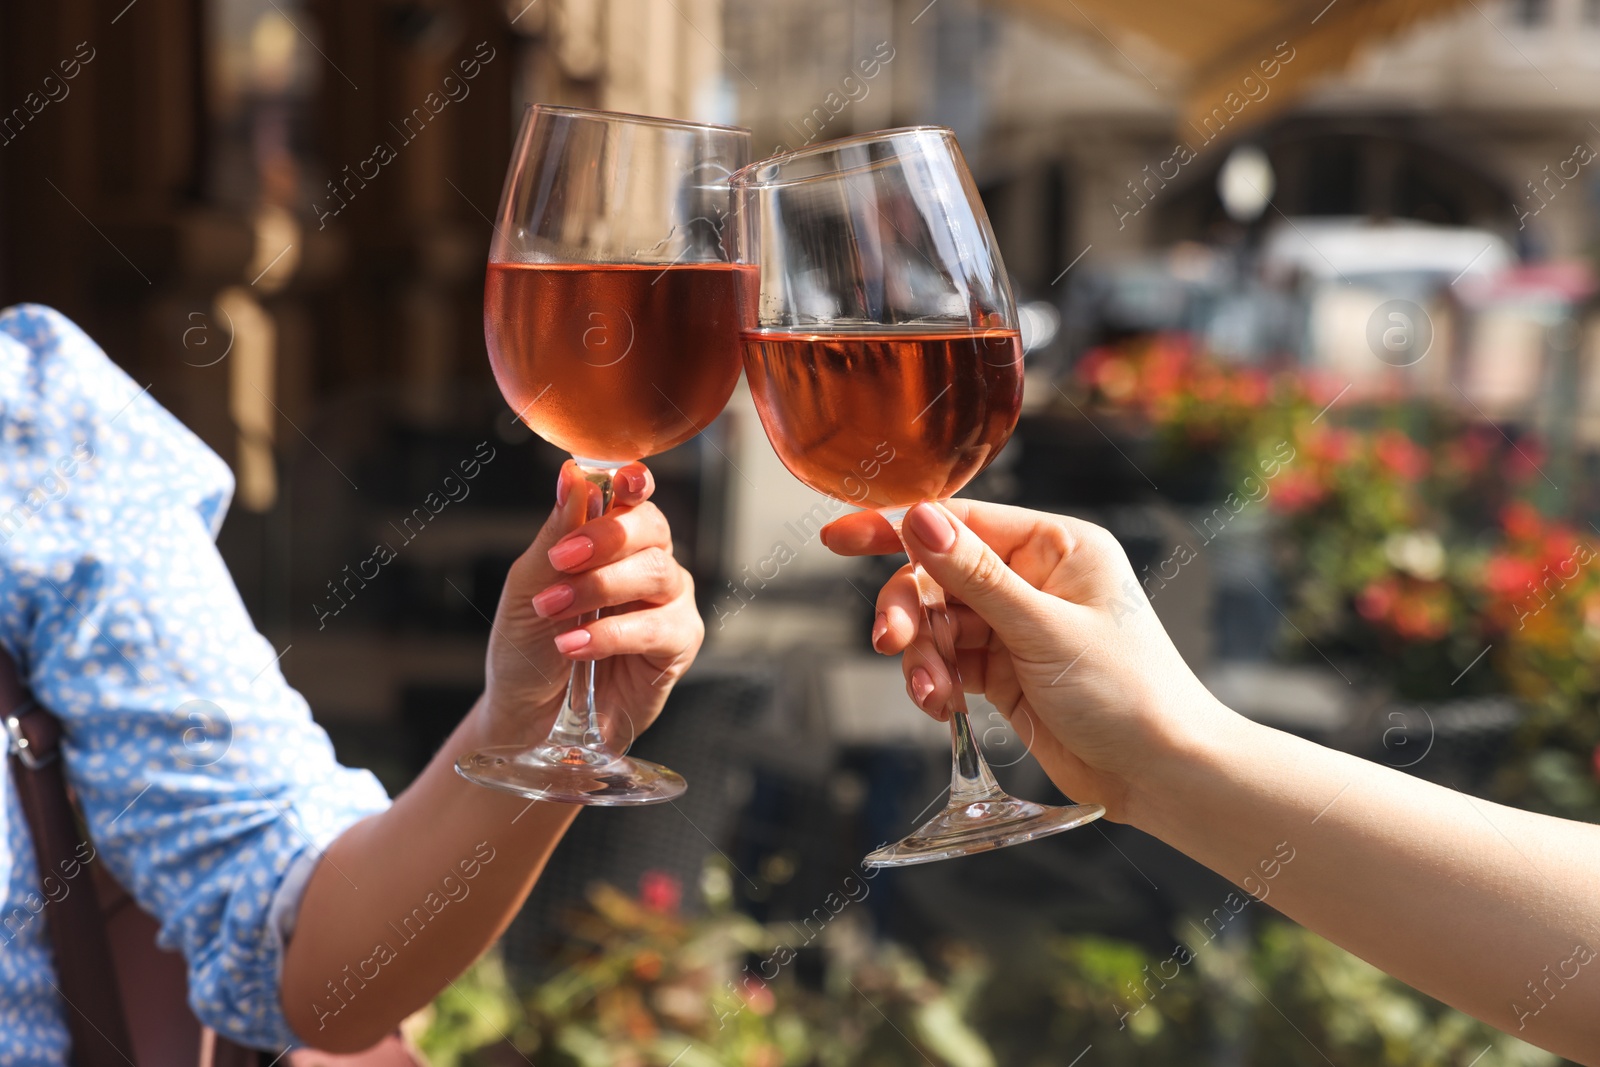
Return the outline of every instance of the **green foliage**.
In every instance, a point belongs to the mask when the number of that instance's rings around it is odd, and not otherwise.
[[[1562,1062],[1559,1058],[1491,1028],[1418,993],[1356,957],[1291,923],[1265,923],[1252,961],[1256,1047],[1260,1063],[1304,1067],[1333,1061],[1399,1067],[1548,1067]]]
[[[472,1062],[471,1054],[499,1040],[519,1025],[523,1010],[510,986],[505,969],[498,955],[492,952],[444,989],[422,1016],[415,1043],[433,1067],[455,1067]]]
[[[1057,1066],[1092,1044],[1097,1061],[1127,1067],[1209,1067],[1221,1058],[1240,1067],[1326,1067],[1327,1062],[1383,1067],[1548,1067],[1563,1061],[1425,997],[1350,954],[1291,923],[1271,917],[1260,922],[1253,936],[1219,937],[1207,942],[1207,931],[1185,920],[1172,949],[1153,953],[1121,941],[1089,936],[1062,939],[1049,948],[1055,969],[1044,984],[1018,982],[990,992],[993,999],[977,1020],[1004,1062],[1022,1067]],[[1025,1019],[1049,1019],[1048,1030],[1027,1033],[1020,1042],[1008,1040],[1004,1030]]]
[[[443,1066],[487,1062],[472,1053],[506,1040],[543,1067],[770,1067],[927,1067],[996,1067],[996,1059],[967,1018],[987,973],[975,956],[953,958],[941,983],[920,960],[897,946],[873,942],[862,934],[859,919],[843,909],[824,927],[821,988],[810,988],[794,977],[795,929],[787,924],[770,929],[730,909],[725,872],[712,867],[702,887],[710,908],[702,918],[685,918],[658,900],[632,898],[607,885],[591,890],[589,907],[572,916],[566,966],[555,977],[517,997],[494,958],[482,962],[437,1002],[421,1045]],[[462,1005],[475,1001],[488,1008],[480,1019]]]
[[[1328,1061],[1383,1067],[1550,1067],[1562,1061],[1427,998],[1343,950],[1284,920],[1247,911],[1253,904],[1180,921],[1169,946],[1157,951],[1106,936],[1063,936],[1007,959],[1002,970],[969,949],[946,948],[931,965],[896,945],[870,940],[846,910],[823,929],[819,983],[810,987],[795,978],[788,924],[768,928],[732,911],[723,894],[703,918],[686,919],[606,887],[595,888],[589,907],[572,919],[569,967],[541,985],[516,993],[497,957],[487,957],[443,993],[425,1016],[419,1044],[437,1067],[485,1067],[528,1059],[544,1067],[1005,1067],[1058,1067],[1092,1044],[1098,1061],[1128,1067],[1210,1067],[1222,1053],[1239,1067],[1323,1067]],[[713,867],[708,880],[714,889],[724,873]]]

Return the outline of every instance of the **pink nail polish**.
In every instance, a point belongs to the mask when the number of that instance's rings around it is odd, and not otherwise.
[[[956,530],[937,505],[921,504],[911,510],[905,520],[919,541],[935,552],[941,553],[948,552],[956,542]]]
[[[877,612],[871,638],[872,646],[877,649],[882,638],[887,634],[888,622],[886,614],[881,612]]]
[[[548,557],[552,565],[559,570],[569,570],[582,564],[592,557],[594,550],[594,542],[586,536],[574,535],[563,539],[549,550]]]
[[[532,598],[533,607],[539,616],[548,618],[570,606],[575,598],[575,591],[570,585],[560,584],[549,588]]]
[[[645,479],[642,473],[636,472],[630,472],[622,475],[622,480],[627,491],[633,494],[641,493],[645,487]]]
[[[912,689],[915,701],[919,707],[924,706],[935,689],[935,685],[925,668],[917,667],[912,671]]]
[[[555,648],[563,654],[570,654],[583,648],[591,642],[591,635],[587,630],[579,628],[557,635],[554,639]]]
[[[564,466],[558,474],[558,482],[556,492],[556,503],[558,508],[564,507],[570,494],[568,483],[565,472]]]

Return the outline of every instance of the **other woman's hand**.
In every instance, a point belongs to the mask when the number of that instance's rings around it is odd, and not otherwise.
[[[1055,783],[1075,801],[1103,804],[1110,818],[1131,822],[1142,771],[1154,756],[1184,744],[1218,717],[1234,715],[1211,696],[1182,660],[1148,602],[1120,545],[1107,530],[1079,520],[998,505],[957,500],[913,507],[903,525],[913,555],[948,594],[963,688],[984,695],[1010,722]],[[942,719],[952,682],[924,626],[910,566],[894,575],[879,594],[872,644],[883,655],[900,654],[911,698],[929,714]],[[822,531],[826,546],[841,555],[889,554],[902,547],[888,523],[876,513],[862,512],[837,520]]]

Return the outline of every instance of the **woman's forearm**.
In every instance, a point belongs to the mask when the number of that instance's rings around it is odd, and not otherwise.
[[[516,742],[527,738],[489,737],[482,699],[411,786],[386,811],[352,826],[328,848],[307,887],[283,969],[282,1000],[289,1024],[309,1045],[337,1053],[371,1046],[410,1013],[424,1005],[489,946],[511,921],[578,809],[572,806],[532,802],[470,784],[453,771],[456,757],[484,744]]]
[[[1159,759],[1130,814],[1137,825],[1217,871],[1298,922],[1410,984],[1492,1025],[1575,1060],[1600,1061],[1600,828],[1520,811],[1461,794],[1216,710],[1189,742]]]

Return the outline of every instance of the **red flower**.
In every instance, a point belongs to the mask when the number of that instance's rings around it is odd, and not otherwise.
[[[1259,406],[1268,398],[1270,391],[1269,381],[1264,374],[1251,370],[1243,370],[1235,377],[1232,384],[1232,401],[1238,405],[1251,408]]]
[[[1449,632],[1450,625],[1448,601],[1441,586],[1436,583],[1429,583],[1425,586],[1416,588],[1403,595],[1396,604],[1392,615],[1391,624],[1396,634],[1407,639],[1421,641],[1437,640]]]
[[[1300,378],[1310,403],[1318,409],[1323,409],[1338,399],[1348,386],[1349,382],[1322,371],[1311,370],[1305,372]]]
[[[1554,573],[1559,574],[1571,571],[1577,562],[1576,558],[1578,542],[1574,531],[1563,524],[1553,524],[1546,529],[1543,537],[1542,554],[1543,563]],[[1567,574],[1569,580],[1573,575]]]
[[[1395,607],[1397,596],[1397,584],[1394,578],[1387,577],[1368,584],[1356,597],[1355,606],[1358,613],[1370,622],[1382,622],[1387,620]]]
[[[1514,540],[1529,541],[1536,538],[1544,525],[1542,517],[1535,508],[1523,501],[1515,501],[1505,506],[1501,513],[1500,521],[1508,536]]]
[[[1172,347],[1157,347],[1145,361],[1142,370],[1143,385],[1147,395],[1158,398],[1167,396],[1180,391],[1188,361],[1186,355]]]
[[[1529,584],[1537,581],[1540,572],[1536,564],[1526,559],[1507,555],[1500,555],[1491,558],[1485,566],[1484,575],[1484,586],[1489,593],[1505,600],[1514,601],[1526,595]]]
[[[1327,495],[1327,485],[1312,472],[1299,468],[1290,467],[1281,470],[1274,482],[1271,494],[1268,498],[1275,510],[1292,513],[1310,508],[1321,502]]]
[[[1427,454],[1407,436],[1398,430],[1389,429],[1380,432],[1373,441],[1373,451],[1376,458],[1383,467],[1403,478],[1413,480],[1421,477],[1427,470]]]
[[[1310,432],[1305,441],[1307,450],[1311,457],[1317,461],[1333,465],[1339,465],[1346,461],[1353,451],[1357,437],[1353,432],[1341,428],[1331,427],[1322,427]]]
[[[640,877],[639,899],[642,905],[646,910],[660,914],[675,914],[678,910],[681,900],[681,885],[678,879],[669,873],[657,870],[647,870]]]
[[[1128,360],[1121,358],[1111,358],[1103,361],[1095,368],[1093,382],[1107,398],[1114,402],[1122,402],[1131,398],[1138,385],[1138,374]]]

